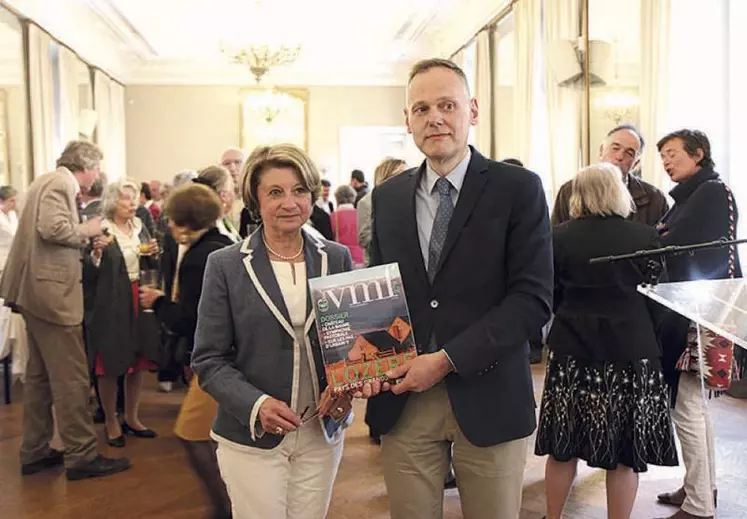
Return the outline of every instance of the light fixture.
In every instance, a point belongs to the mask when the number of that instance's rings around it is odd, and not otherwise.
[[[285,32],[278,27],[282,24],[281,12],[276,17],[266,16],[263,7],[261,0],[257,0],[249,13],[242,14],[242,18],[248,20],[249,27],[242,27],[241,33],[249,36],[222,40],[220,46],[222,52],[233,62],[247,66],[256,79],[258,84],[271,68],[292,63],[298,58],[301,50],[300,44],[279,40],[277,36]]]
[[[286,93],[273,89],[266,89],[258,92],[252,92],[248,94],[245,99],[245,106],[250,110],[256,113],[269,125],[273,124],[277,117],[286,112],[293,102],[293,98]]]

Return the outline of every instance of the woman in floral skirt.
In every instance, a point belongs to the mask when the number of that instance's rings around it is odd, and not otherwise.
[[[638,473],[646,471],[648,464],[670,466],[678,464],[668,406],[668,390],[662,374],[660,359],[661,353],[647,299],[637,292],[637,286],[644,281],[645,261],[626,261],[589,264],[590,258],[622,254],[658,247],[659,239],[655,229],[627,220],[633,206],[619,169],[612,164],[599,164],[581,170],[574,179],[571,200],[571,220],[554,229],[555,284],[555,317],[548,339],[550,352],[541,407],[536,446],[536,455],[549,455],[546,466],[547,519],[559,519],[574,479],[578,460],[606,470],[608,518],[630,518],[638,486]]]

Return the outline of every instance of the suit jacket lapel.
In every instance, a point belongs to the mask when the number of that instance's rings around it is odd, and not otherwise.
[[[246,255],[243,259],[245,269],[260,296],[284,330],[295,340],[295,334],[286,305],[262,238],[262,225],[254,233],[245,239],[242,245],[241,252]]]
[[[427,272],[424,261],[419,237],[416,204],[416,194],[418,186],[425,172],[425,162],[423,162],[420,167],[409,171],[409,178],[407,184],[407,189],[403,190],[404,199],[402,202],[405,209],[405,214],[409,216],[404,218],[402,224],[405,230],[406,238],[406,242],[405,247],[409,248],[408,257],[419,258],[416,262],[416,267],[422,282],[429,284]]]
[[[471,148],[472,155],[454,211],[448,228],[446,240],[440,256],[436,276],[443,265],[475,207],[487,180],[488,161],[476,149]]]

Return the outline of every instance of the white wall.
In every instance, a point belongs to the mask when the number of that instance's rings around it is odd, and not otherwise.
[[[128,176],[141,180],[170,180],[176,172],[186,169],[196,169],[216,162],[224,148],[238,145],[240,137],[240,88],[229,86],[168,86],[130,85],[126,87],[127,154]],[[334,182],[348,173],[339,171],[339,129],[344,126],[398,126],[403,124],[404,87],[309,87],[309,153],[320,166],[328,170],[327,176]]]

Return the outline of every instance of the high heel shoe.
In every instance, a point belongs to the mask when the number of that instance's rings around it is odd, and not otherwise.
[[[122,428],[123,434],[128,434],[140,438],[146,438],[151,439],[157,437],[157,433],[154,431],[148,428],[140,430],[137,430],[128,425],[127,422],[122,422]]]
[[[121,448],[125,447],[126,442],[124,434],[124,428],[118,437],[111,438],[108,433],[108,429],[105,425],[105,432],[107,439],[107,444],[112,447]]]

